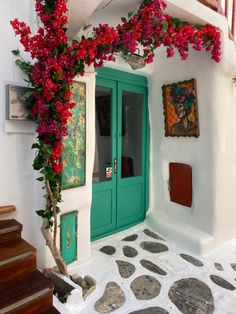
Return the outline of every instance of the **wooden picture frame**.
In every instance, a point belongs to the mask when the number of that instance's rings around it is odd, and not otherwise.
[[[9,120],[15,120],[26,121],[28,120],[33,121],[31,111],[33,97],[32,94],[33,89],[31,88],[13,84],[7,84],[6,87],[6,119]]]
[[[195,78],[190,80],[182,81],[183,82],[174,83],[162,86],[163,100],[164,109],[165,125],[165,136],[178,137],[182,136],[189,137],[199,137],[200,134],[199,129],[198,106],[197,101],[197,95],[196,82]]]

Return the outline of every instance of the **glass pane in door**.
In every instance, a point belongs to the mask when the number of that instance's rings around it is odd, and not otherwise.
[[[142,145],[143,123],[143,95],[133,92],[123,91],[122,96],[122,159],[121,163],[122,165],[121,173],[121,177],[124,178],[142,175]]]
[[[95,156],[93,174],[93,183],[106,181],[111,180],[112,176],[112,114],[112,89],[104,87],[97,86],[96,89],[95,99],[95,103],[96,131],[96,137]]]

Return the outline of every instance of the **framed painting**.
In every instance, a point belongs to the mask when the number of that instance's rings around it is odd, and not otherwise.
[[[176,136],[199,137],[199,127],[198,110],[197,97],[196,82],[195,78],[190,80],[180,82],[162,86],[163,98],[164,109],[165,123],[165,136]]]
[[[12,84],[7,84],[6,87],[6,119],[9,120],[32,120],[31,108],[32,104],[32,100],[33,98],[32,93],[33,89],[31,88],[21,86]]]
[[[68,135],[65,137],[63,139],[62,160],[63,166],[61,178],[61,183],[62,189],[66,189],[73,188],[85,185],[86,165],[86,84],[82,82],[73,81],[72,97],[72,101],[76,103],[75,107],[71,110],[72,116],[68,120]]]

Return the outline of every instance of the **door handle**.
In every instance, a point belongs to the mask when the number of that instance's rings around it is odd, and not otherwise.
[[[117,159],[114,159],[114,174],[118,173],[117,172]]]

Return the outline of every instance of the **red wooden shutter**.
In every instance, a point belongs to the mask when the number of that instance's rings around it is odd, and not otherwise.
[[[169,181],[170,199],[171,201],[185,206],[190,207],[192,206],[192,168],[190,165],[179,163],[169,163]]]

